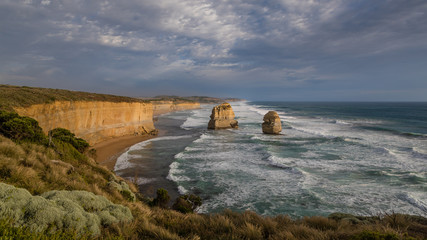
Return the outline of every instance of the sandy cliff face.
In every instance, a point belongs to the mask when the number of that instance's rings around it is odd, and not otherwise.
[[[66,101],[62,102],[56,102],[52,104],[39,104],[31,106],[27,108],[14,108],[18,114],[31,117],[37,120],[46,133],[50,130],[58,127],[65,128],[76,134],[76,136],[84,139],[91,144],[97,143],[112,137],[115,137],[134,134],[148,134],[155,130],[153,122],[153,105],[149,103],[134,102],[130,103],[124,102],[119,103],[95,101],[93,102],[71,102]]]
[[[264,115],[262,126],[262,129],[263,133],[270,134],[280,134],[281,130],[282,132],[281,121],[279,115],[274,111],[269,111],[268,113]]]
[[[224,103],[217,106],[216,106],[212,109],[212,113],[210,117],[210,120],[208,124],[208,129],[219,129],[234,128],[238,128],[238,122],[234,119],[235,115],[233,110],[230,104],[228,103]]]
[[[154,115],[158,115],[170,112],[177,111],[185,110],[194,109],[200,108],[200,103],[196,102],[183,102],[163,101],[154,101],[152,102],[153,106],[153,113]]]

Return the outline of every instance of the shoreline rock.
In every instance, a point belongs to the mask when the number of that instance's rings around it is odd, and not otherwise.
[[[282,130],[280,118],[276,111],[269,111],[268,113],[264,115],[263,121],[262,128],[263,133],[268,134],[280,134],[281,130]]]
[[[208,124],[208,129],[215,129],[213,130],[221,129],[234,128],[238,128],[238,121],[234,120],[235,115],[233,110],[230,104],[226,102],[216,106],[212,109],[212,113],[210,117],[211,118]]]

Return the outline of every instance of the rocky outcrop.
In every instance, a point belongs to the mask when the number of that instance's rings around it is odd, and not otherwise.
[[[270,134],[279,134],[281,131],[282,130],[280,118],[276,111],[269,111],[268,113],[264,115],[263,121],[262,128],[263,133]]]
[[[196,109],[200,108],[200,103],[196,102],[185,102],[165,101],[152,101],[153,108],[153,112],[154,116],[170,112],[186,110],[192,109]]]
[[[219,129],[234,128],[238,128],[238,122],[234,119],[235,115],[231,106],[229,103],[224,103],[217,106],[216,106],[212,109],[212,113],[210,117],[210,120],[208,124],[208,129]]]
[[[73,132],[76,136],[84,139],[90,143],[91,145],[113,137],[129,135],[140,135],[153,133],[156,131],[153,122],[153,108],[151,103],[137,102],[116,102],[88,101],[57,101],[50,104],[39,104],[24,108],[14,108],[18,114],[31,117],[37,120],[45,133],[55,128],[65,128]]]

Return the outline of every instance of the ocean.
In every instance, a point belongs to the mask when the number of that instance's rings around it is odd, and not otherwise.
[[[239,124],[239,129],[221,130],[206,130],[213,105],[203,105],[201,109],[171,113],[159,116],[155,124],[160,131],[159,137],[134,145],[118,159],[115,168],[116,173],[137,183],[142,193],[153,197],[157,188],[162,187],[168,190],[173,199],[180,194],[193,193],[203,198],[203,204],[197,211],[201,213],[216,213],[228,209],[239,211],[251,210],[263,215],[285,214],[295,218],[316,215],[326,216],[335,212],[341,212],[359,215],[375,215],[395,212],[427,217],[427,103],[307,103],[285,102],[254,102],[243,101],[231,103]],[[261,130],[263,115],[272,109],[279,113],[283,129],[281,135],[264,135]]]

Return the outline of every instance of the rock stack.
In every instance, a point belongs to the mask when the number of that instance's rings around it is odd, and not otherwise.
[[[269,111],[268,113],[264,115],[263,121],[262,128],[263,133],[270,134],[279,134],[281,131],[282,130],[281,123],[279,116],[276,111]]]
[[[217,106],[216,106],[212,109],[212,113],[210,117],[211,118],[208,124],[208,129],[219,129],[234,128],[238,128],[238,122],[234,119],[235,115],[231,106],[229,103],[224,103]]]

